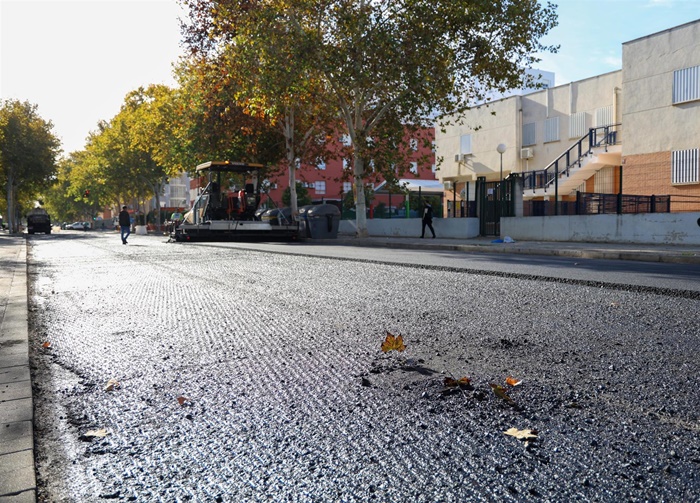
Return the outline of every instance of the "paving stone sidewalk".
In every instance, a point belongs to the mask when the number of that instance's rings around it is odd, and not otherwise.
[[[0,503],[11,502],[36,502],[36,483],[33,444],[33,413],[32,392],[28,353],[28,321],[27,298],[26,243],[25,237],[0,234]]]

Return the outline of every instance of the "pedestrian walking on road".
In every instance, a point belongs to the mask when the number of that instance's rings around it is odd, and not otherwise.
[[[130,234],[131,221],[130,216],[127,210],[127,206],[123,206],[122,210],[119,214],[119,222],[121,234],[121,237],[123,244],[127,245],[127,239]]]
[[[432,224],[433,214],[432,206],[428,202],[424,200],[424,207],[422,221],[422,233],[421,238],[425,238],[425,229],[427,225],[432,233],[432,237],[434,238],[436,237],[434,229]]]

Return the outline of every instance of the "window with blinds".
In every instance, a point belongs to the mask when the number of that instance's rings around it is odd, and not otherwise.
[[[700,179],[699,173],[700,169],[700,149],[687,149],[689,150],[675,151],[672,152],[672,184],[695,184],[699,183]]]
[[[600,127],[607,126],[614,124],[613,115],[613,105],[606,106],[596,109],[595,113],[596,121],[596,127]]]
[[[549,118],[544,121],[544,141],[545,143],[549,142],[560,141],[559,122],[559,116]]]
[[[470,133],[466,135],[461,135],[460,140],[460,154],[472,154],[472,137]]]
[[[529,123],[523,124],[522,129],[522,137],[523,141],[522,145],[525,146],[536,145],[536,123],[532,122],[534,123]]]
[[[569,116],[569,138],[579,138],[587,134],[586,123],[586,112],[577,112]]]
[[[673,104],[676,104],[700,99],[700,66],[691,67],[674,71],[673,86]]]

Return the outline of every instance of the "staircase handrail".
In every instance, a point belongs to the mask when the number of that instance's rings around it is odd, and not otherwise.
[[[546,193],[547,188],[555,181],[555,179],[563,174],[569,175],[570,169],[577,164],[581,166],[582,159],[593,152],[593,148],[604,146],[607,153],[608,145],[614,145],[617,141],[617,132],[616,128],[622,124],[618,123],[610,125],[590,128],[587,134],[583,136],[542,170],[534,170],[523,173],[523,189],[527,189],[531,188],[534,191],[539,188],[543,188]],[[563,170],[559,171],[559,163],[564,157],[566,160],[566,166]],[[576,148],[578,151],[575,160],[571,163],[571,154]],[[588,147],[584,152],[583,147],[583,142],[588,138]],[[604,133],[599,141],[598,139],[598,130],[603,130]]]

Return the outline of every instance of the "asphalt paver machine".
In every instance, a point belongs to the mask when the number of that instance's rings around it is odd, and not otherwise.
[[[173,227],[171,238],[179,242],[186,241],[269,240],[301,240],[306,234],[305,223],[302,219],[261,220],[258,208],[261,199],[260,192],[262,165],[247,163],[223,161],[210,161],[196,166],[196,172],[199,177],[206,180],[206,186],[194,202],[191,209],[184,214],[182,221]]]

